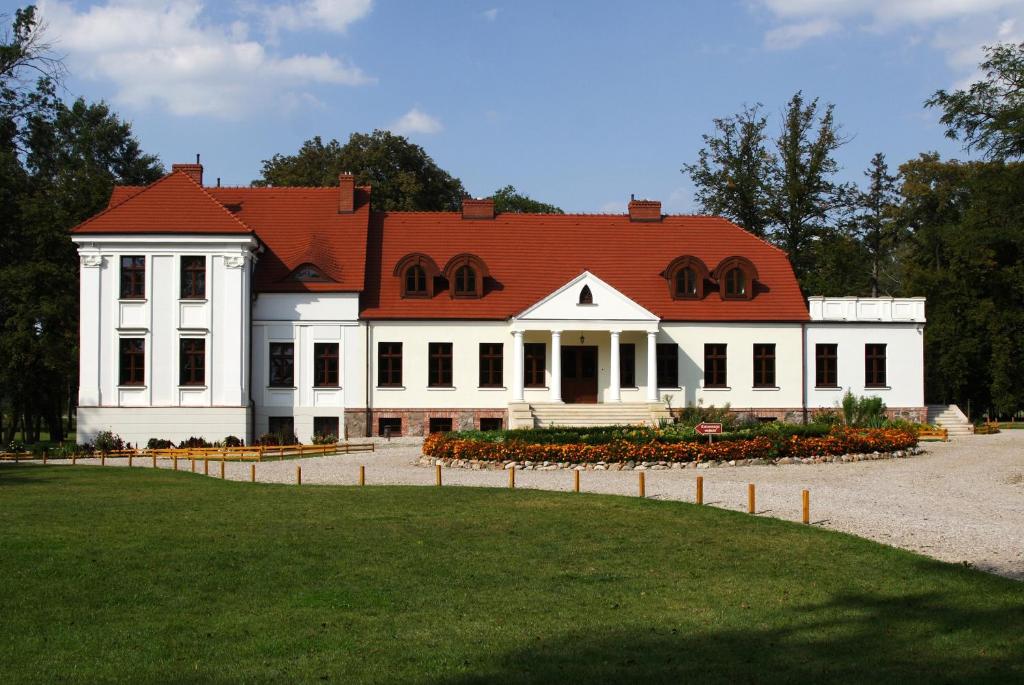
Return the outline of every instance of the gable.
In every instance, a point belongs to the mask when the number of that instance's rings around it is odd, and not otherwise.
[[[657,316],[590,272],[586,271],[514,317],[515,322],[551,322],[555,321],[592,322],[656,323],[660,320]]]

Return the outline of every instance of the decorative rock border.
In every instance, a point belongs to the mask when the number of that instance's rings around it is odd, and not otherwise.
[[[701,469],[744,466],[799,464],[845,463],[854,462],[905,458],[924,453],[921,447],[912,447],[906,450],[838,455],[823,455],[804,458],[794,457],[785,457],[777,459],[744,459],[724,461],[678,462],[659,461],[655,462],[607,462],[585,463],[562,462],[502,461],[437,458],[422,456],[415,464],[426,467],[439,464],[444,467],[478,470],[585,470],[608,471]]]

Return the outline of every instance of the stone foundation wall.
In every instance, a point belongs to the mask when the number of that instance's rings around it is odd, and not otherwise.
[[[730,413],[739,418],[773,418],[778,421],[797,424],[803,422],[803,410],[798,407],[794,408],[731,408]],[[921,423],[925,423],[927,419],[927,407],[890,407],[886,409],[886,414],[889,419],[899,419]],[[811,408],[807,408],[808,422],[812,422],[814,413],[824,411],[840,411],[839,408],[829,407],[825,408],[821,407]]]
[[[412,408],[408,409],[378,409],[372,410],[371,428],[373,437],[379,436],[379,418],[398,418],[402,420],[402,436],[423,436],[429,434],[430,418],[451,418],[453,430],[471,430],[478,429],[482,418],[501,418],[503,427],[508,426],[508,410],[504,408],[480,409],[435,409]],[[365,422],[365,410],[362,414]]]

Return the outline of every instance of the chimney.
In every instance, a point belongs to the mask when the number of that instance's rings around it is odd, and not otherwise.
[[[628,206],[630,221],[637,222],[658,222],[662,220],[661,209],[661,202],[652,200],[639,200],[631,199]]]
[[[339,173],[339,198],[338,213],[353,213],[355,210],[355,178],[353,174],[349,172]]]
[[[477,219],[490,220],[495,218],[494,202],[493,198],[482,199],[478,198],[476,199],[465,197],[462,203],[462,219]]]
[[[188,175],[194,181],[201,186],[203,185],[203,167],[198,161],[194,164],[172,164],[172,172],[182,172]]]

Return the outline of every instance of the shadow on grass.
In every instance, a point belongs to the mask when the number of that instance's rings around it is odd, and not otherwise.
[[[944,682],[997,683],[1024,682],[1024,605],[993,610],[965,610],[963,598],[933,593],[891,597],[857,594],[838,595],[825,604],[786,608],[781,620],[776,616],[771,629],[752,615],[751,624],[743,629],[717,629],[710,623],[706,630],[688,634],[671,629],[632,624],[611,630],[582,631],[525,645],[488,659],[489,664],[473,675],[438,679],[433,683],[668,682],[788,683],[837,682]],[[974,649],[960,649],[956,635],[970,635]],[[921,572],[951,572],[946,568],[935,567]]]
[[[0,463],[0,488],[18,485],[35,485],[45,483],[49,481],[44,477],[35,477],[35,475],[42,475],[39,470],[44,466],[40,463],[19,463],[7,462],[5,463]]]

